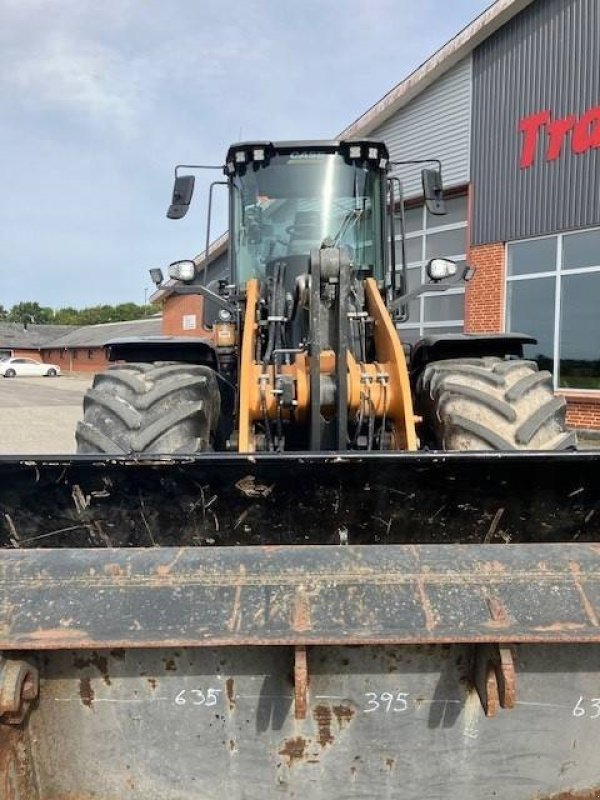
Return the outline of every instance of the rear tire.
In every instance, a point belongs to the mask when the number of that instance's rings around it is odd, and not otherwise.
[[[14,369],[9,369],[5,371],[4,376],[6,378],[12,378],[16,376],[16,373]]]
[[[506,360],[494,357],[456,359],[433,362],[426,366],[417,383],[415,403],[416,413],[424,416],[424,444],[448,451],[566,450],[577,447],[575,433],[565,430],[566,400],[553,394],[551,373],[539,370],[536,362],[521,360]]]
[[[92,388],[86,392],[84,400],[84,418],[76,427],[77,453],[133,454],[140,453],[165,454],[187,454],[205,451],[211,448],[211,440],[218,423],[220,408],[220,392],[214,371],[206,366],[180,363],[157,362],[117,365],[95,376]]]

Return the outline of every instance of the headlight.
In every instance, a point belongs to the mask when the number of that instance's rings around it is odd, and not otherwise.
[[[187,282],[194,279],[196,272],[195,263],[191,260],[182,260],[170,264],[168,270],[169,277],[172,279]]]
[[[456,263],[448,259],[436,258],[429,261],[426,268],[427,274],[430,279],[434,281],[439,281],[456,275],[457,269]]]

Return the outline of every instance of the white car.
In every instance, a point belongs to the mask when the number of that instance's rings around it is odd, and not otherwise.
[[[42,376],[55,377],[60,375],[60,367],[53,364],[43,363],[30,358],[18,357],[11,357],[0,361],[0,374],[6,378],[18,376]]]

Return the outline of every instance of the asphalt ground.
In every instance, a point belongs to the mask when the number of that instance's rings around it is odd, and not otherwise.
[[[75,452],[75,442],[74,433],[77,422],[82,416],[83,395],[91,383],[92,377],[81,378],[68,376],[61,376],[56,378],[17,377],[8,379],[0,377],[0,455],[54,455],[71,454]]]
[[[75,452],[75,428],[82,415],[83,395],[92,382],[92,376],[84,377],[61,376],[56,378],[19,378],[5,379],[0,376],[0,455],[56,455],[71,454]],[[579,449],[600,449],[600,431],[589,434],[582,432],[579,436]]]

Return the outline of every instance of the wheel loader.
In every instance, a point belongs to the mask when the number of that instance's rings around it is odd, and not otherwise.
[[[379,141],[239,142],[229,149],[222,171],[226,183],[229,203],[229,276],[207,283],[193,260],[170,265],[170,293],[202,296],[204,336],[115,339],[108,347],[111,364],[85,396],[75,456],[3,458],[0,462],[2,606],[0,625],[0,797],[29,799],[262,800],[266,798],[448,800],[591,800],[600,798],[600,507],[598,452],[580,452],[565,425],[565,401],[552,392],[552,376],[524,357],[528,334],[427,336],[408,346],[401,332],[414,298],[466,282],[473,270],[438,257],[427,264],[425,284],[408,289],[402,194],[385,145]],[[439,164],[424,161],[421,181],[428,214],[444,214],[444,195]],[[190,206],[195,178],[177,169],[169,218],[182,218]]]

